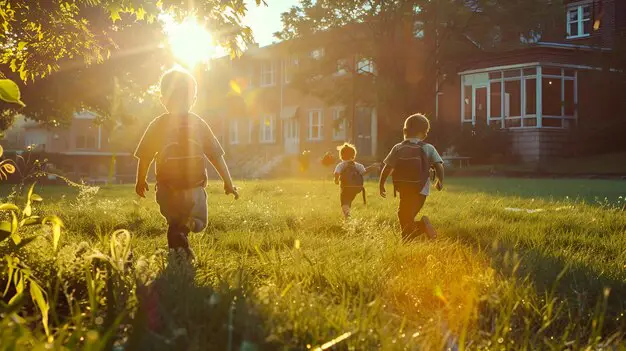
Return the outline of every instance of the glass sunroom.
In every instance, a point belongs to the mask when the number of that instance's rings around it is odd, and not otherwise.
[[[485,123],[491,125],[495,124],[503,128],[517,129],[528,128],[545,128],[560,129],[567,128],[575,123],[577,116],[577,107],[578,99],[577,89],[578,73],[576,69],[569,66],[535,64],[529,64],[491,68],[461,72],[461,117],[462,123]]]

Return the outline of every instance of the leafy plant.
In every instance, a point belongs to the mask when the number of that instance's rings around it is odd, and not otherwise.
[[[41,319],[46,335],[50,334],[48,319],[49,306],[47,297],[45,292],[27,264],[18,258],[17,253],[25,246],[34,240],[34,237],[23,241],[21,233],[26,227],[37,225],[50,226],[52,230],[52,243],[54,252],[57,251],[61,233],[62,222],[57,216],[49,216],[42,218],[33,214],[32,207],[33,202],[41,202],[42,198],[33,192],[35,184],[33,183],[29,189],[23,209],[11,203],[0,204],[0,211],[9,212],[10,220],[0,222],[0,244],[5,243],[10,238],[14,245],[7,255],[2,259],[6,264],[5,270],[7,277],[7,283],[2,294],[3,299],[9,296],[10,291],[14,292],[9,301],[7,308],[11,310],[15,308],[17,302],[21,302],[27,286],[31,298],[41,312]]]

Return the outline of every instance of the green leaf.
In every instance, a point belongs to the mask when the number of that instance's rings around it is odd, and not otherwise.
[[[19,213],[19,209],[16,205],[8,203],[4,203],[6,204],[0,204],[0,211],[18,211]]]
[[[2,157],[4,151],[2,146],[0,144],[0,157]]]
[[[28,226],[40,224],[42,223],[39,216],[31,216],[29,217],[24,219],[20,222],[20,226]]]
[[[11,237],[15,245],[19,245],[21,241],[21,238],[17,231],[18,229],[18,222],[17,217],[15,214],[15,212],[11,212],[12,216],[11,229]]]
[[[48,315],[49,307],[48,303],[45,298],[42,290],[36,282],[30,279],[30,294],[32,299],[36,304],[40,310],[42,315],[42,323],[45,329],[46,335],[50,335],[48,324]]]
[[[32,194],[31,196],[31,200],[36,202],[40,202],[44,200],[43,199],[40,195],[36,194]]]
[[[110,17],[114,24],[117,20],[121,20],[120,12],[120,8],[117,6],[113,6],[109,8],[110,16]]]
[[[23,213],[23,215],[27,217],[31,216],[32,212],[32,207],[29,201],[24,208]]]
[[[30,202],[31,200],[31,199],[35,185],[37,183],[33,183],[29,188],[27,195],[27,201]]]
[[[18,44],[18,48],[17,46],[18,51],[22,51],[26,46],[29,43],[21,41]]]
[[[19,87],[16,83],[9,79],[0,79],[0,100],[10,103],[17,104],[23,107],[26,105],[20,100],[21,96],[20,92]]]
[[[53,248],[55,252],[56,252],[58,248],[58,244],[60,240],[61,233],[61,229],[63,225],[61,219],[56,216],[48,216],[43,219],[42,223],[45,224],[50,224],[52,227]]]

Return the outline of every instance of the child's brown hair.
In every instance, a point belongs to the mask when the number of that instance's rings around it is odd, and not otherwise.
[[[356,157],[357,151],[355,146],[347,142],[342,145],[338,146],[337,149],[339,152],[340,159],[343,161],[354,160]]]
[[[410,116],[405,120],[404,127],[404,133],[405,137],[412,137],[420,135],[426,136],[430,129],[430,123],[427,117],[422,114],[418,113]]]
[[[186,71],[179,69],[171,69],[163,74],[160,81],[160,91],[165,103],[169,103],[171,99],[191,100],[194,99],[197,93],[197,83],[194,77]]]

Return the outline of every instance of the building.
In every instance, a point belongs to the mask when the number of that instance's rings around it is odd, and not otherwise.
[[[93,113],[84,111],[75,114],[69,128],[52,128],[33,121],[29,121],[22,116],[18,116],[16,123],[5,132],[5,136],[1,141],[7,156],[22,154],[29,148],[36,158],[48,160],[48,170],[66,177],[74,181],[83,181],[97,183],[128,181],[134,178],[134,162],[128,150],[122,151],[118,150],[112,141],[108,131],[101,125],[95,123],[96,117]]]
[[[603,60],[612,54],[620,38],[624,38],[626,23],[626,2],[619,0],[584,0],[568,2],[562,23],[562,36],[554,38],[547,38],[514,50],[497,53],[485,53],[460,64],[458,76],[448,81],[440,98],[441,118],[450,123],[469,124],[476,125],[480,123],[505,129],[510,132],[513,152],[527,162],[537,162],[571,155],[572,149],[568,132],[576,123],[581,115],[592,115],[597,103],[593,93],[601,83],[599,73],[607,68],[602,65]]]

